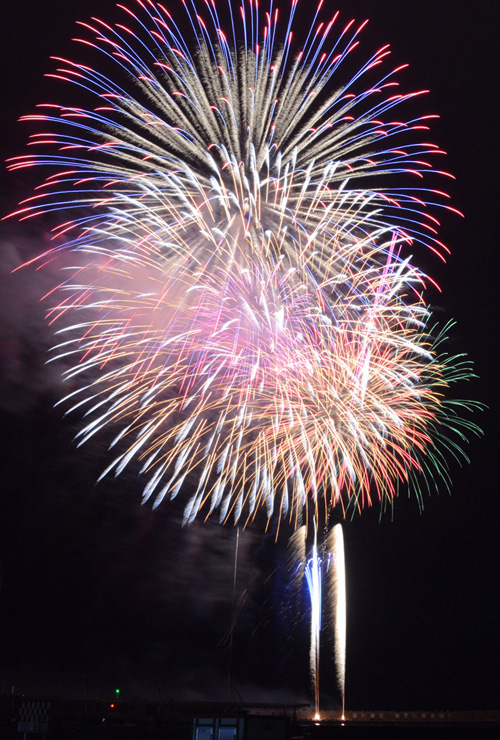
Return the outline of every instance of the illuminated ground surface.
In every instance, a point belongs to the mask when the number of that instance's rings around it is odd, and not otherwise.
[[[249,723],[241,722],[240,736],[235,736],[235,740],[286,740],[301,740],[309,738],[428,738],[473,738],[492,739],[500,736],[500,711],[484,712],[378,712],[349,711],[345,722],[333,717],[317,723],[299,716],[304,709],[290,705],[257,707],[201,703],[122,703],[113,706],[105,701],[76,701],[52,699],[47,740],[122,740],[143,738],[147,740],[191,740],[193,720],[198,717],[219,717],[226,723],[237,722],[236,717],[252,717]],[[22,737],[18,732],[18,722],[24,697],[3,696],[0,700],[0,738],[7,740]],[[260,731],[254,735],[259,722],[264,721],[267,727],[265,738]],[[29,737],[43,737],[39,734]]]

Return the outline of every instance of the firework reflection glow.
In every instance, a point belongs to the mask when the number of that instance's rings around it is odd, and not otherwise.
[[[60,252],[73,253],[75,267],[67,269],[48,314],[59,336],[56,351],[70,388],[64,403],[84,416],[79,442],[112,429],[114,455],[104,473],[119,473],[137,461],[146,480],[143,497],[156,505],[184,490],[186,524],[203,511],[246,523],[262,508],[268,518],[286,518],[294,528],[302,524],[307,502],[312,501],[316,522],[338,504],[344,511],[394,499],[401,484],[411,484],[420,498],[416,473],[448,480],[445,450],[460,457],[460,444],[475,427],[461,415],[475,404],[449,402],[442,396],[448,384],[471,375],[467,360],[445,356],[440,346],[447,330],[435,330],[423,294],[429,280],[410,260],[410,253],[426,246],[443,258],[447,250],[437,237],[437,209],[450,207],[433,182],[445,174],[433,164],[443,152],[427,140],[428,114],[402,122],[403,108],[424,91],[400,93],[397,78],[403,67],[390,67],[387,45],[361,60],[354,74],[347,73],[346,59],[355,57],[363,23],[342,25],[339,14],[328,16],[320,1],[308,30],[294,20],[297,1],[279,10],[273,1],[235,6],[195,0],[170,11],[156,2],[118,6],[122,19],[114,25],[95,18],[80,26],[87,62],[56,58],[56,69],[50,76],[76,86],[82,106],[43,104],[25,118],[42,128],[31,137],[32,153],[11,159],[11,170],[43,165],[51,170],[44,183],[16,212],[22,220],[47,211],[65,214],[54,234],[55,247],[42,259],[55,260]]]

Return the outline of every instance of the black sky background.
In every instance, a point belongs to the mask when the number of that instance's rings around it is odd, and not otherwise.
[[[284,574],[286,531],[277,542],[258,525],[240,533],[236,587],[232,587],[237,528],[197,522],[188,529],[180,528],[181,505],[167,503],[155,512],[140,506],[141,483],[132,472],[115,481],[95,484],[107,458],[98,440],[77,451],[72,441],[78,422],[53,406],[63,392],[56,367],[45,364],[50,335],[39,300],[55,279],[51,272],[10,271],[46,245],[48,224],[41,221],[26,224],[4,223],[1,234],[0,351],[2,462],[0,518],[0,691],[109,696],[119,686],[125,698],[219,698],[228,694],[228,666],[231,661],[232,694],[247,700],[309,699],[306,619],[293,627]],[[483,401],[491,408],[476,419],[486,434],[466,447],[472,464],[461,468],[451,460],[453,491],[426,498],[422,515],[414,498],[400,497],[392,514],[371,510],[344,525],[348,589],[347,707],[371,709],[500,708],[500,537],[497,471],[498,353],[498,127],[495,100],[498,96],[498,19],[490,1],[462,7],[448,0],[411,2],[327,2],[344,17],[371,18],[361,40],[366,54],[389,41],[395,63],[411,63],[403,78],[408,89],[431,88],[424,109],[441,114],[430,137],[448,151],[446,167],[458,177],[449,189],[465,220],[445,215],[441,235],[453,252],[445,268],[423,254],[420,264],[439,280],[443,293],[433,298],[439,320],[457,319],[449,349],[472,356],[479,379],[453,392]],[[117,17],[111,0],[24,2],[5,6],[1,16],[2,88],[0,153],[3,159],[22,152],[29,129],[15,120],[43,99],[64,100],[64,88],[41,77],[52,68],[49,55],[77,54],[70,41],[77,19]],[[1,210],[6,213],[31,192],[31,177],[2,173]],[[326,655],[323,665],[324,706],[337,702],[332,666]],[[232,650],[228,640],[233,610],[236,616]]]

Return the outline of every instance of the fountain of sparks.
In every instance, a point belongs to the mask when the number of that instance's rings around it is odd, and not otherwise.
[[[328,536],[328,550],[331,555],[332,561],[328,570],[328,576],[329,584],[328,591],[331,601],[331,608],[334,620],[335,640],[335,661],[338,685],[342,702],[342,719],[345,719],[345,679],[346,657],[346,586],[345,565],[343,532],[341,524],[336,524]]]
[[[327,596],[325,607],[328,611],[334,629],[335,661],[338,687],[342,703],[342,719],[345,714],[345,666],[346,644],[346,586],[344,548],[342,526],[338,524],[334,526],[322,545],[318,545],[317,527],[315,522],[314,531],[314,539],[310,556],[306,558],[306,526],[302,527],[295,532],[290,543],[293,550],[293,561],[296,569],[295,581],[297,585],[302,583],[305,576],[310,602],[310,669],[315,705],[314,719],[320,719],[320,655],[323,608],[323,586]]]
[[[311,606],[310,647],[310,668],[314,691],[315,707],[315,719],[319,719],[319,676],[320,654],[320,643],[322,600],[322,559],[318,557],[317,536],[317,530],[315,525],[314,532],[314,542],[312,550],[312,555],[307,561],[305,567],[305,575],[309,591]]]

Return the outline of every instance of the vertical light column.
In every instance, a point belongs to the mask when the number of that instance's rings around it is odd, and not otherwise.
[[[333,556],[333,567],[329,567],[329,575],[330,585],[329,590],[331,601],[331,606],[335,628],[335,661],[338,685],[342,701],[342,719],[344,719],[345,711],[345,679],[346,657],[346,588],[345,565],[343,532],[341,524],[336,524],[329,535],[329,549]]]

